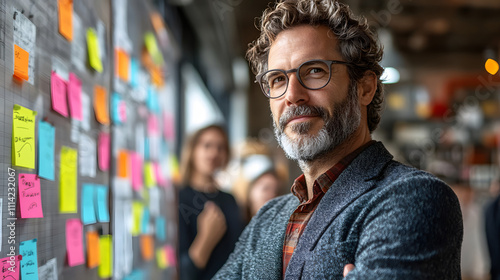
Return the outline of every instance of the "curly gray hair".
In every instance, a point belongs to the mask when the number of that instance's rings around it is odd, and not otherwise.
[[[379,64],[383,55],[383,49],[379,44],[374,33],[369,28],[366,19],[362,17],[358,18],[354,16],[348,6],[335,0],[281,0],[273,7],[267,8],[260,19],[260,37],[250,44],[246,56],[251,65],[252,70],[254,74],[262,73],[267,70],[268,54],[272,43],[280,32],[295,26],[307,24],[315,26],[322,25],[328,26],[338,39],[338,50],[345,61],[354,64],[348,68],[348,73],[352,83],[356,84],[369,70],[377,76],[377,89],[372,101],[367,108],[368,127],[370,132],[374,131],[379,123],[383,100],[383,85],[380,78],[384,69]]]

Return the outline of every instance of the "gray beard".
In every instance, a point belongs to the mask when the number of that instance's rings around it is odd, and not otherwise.
[[[333,116],[328,116],[328,111],[321,107],[302,105],[294,107],[289,107],[280,118],[278,126],[273,120],[275,137],[289,159],[296,160],[301,164],[318,159],[333,151],[337,147],[351,138],[359,126],[361,118],[361,114],[357,98],[357,86],[350,86],[348,95],[344,101],[334,105]],[[317,135],[312,135],[308,134],[312,125],[310,122],[303,122],[289,125],[290,129],[299,136],[295,139],[289,138],[284,131],[288,119],[301,115],[316,115],[323,118],[325,125],[318,131]]]

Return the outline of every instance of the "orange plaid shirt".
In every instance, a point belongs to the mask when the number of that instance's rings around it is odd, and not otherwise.
[[[291,192],[298,197],[300,204],[290,217],[286,230],[283,251],[283,278],[284,278],[288,264],[300,237],[318,205],[324,195],[339,176],[358,155],[366,148],[377,141],[371,140],[346,156],[331,168],[317,178],[313,186],[313,197],[307,200],[308,194],[304,174],[303,174],[297,178],[291,188]]]

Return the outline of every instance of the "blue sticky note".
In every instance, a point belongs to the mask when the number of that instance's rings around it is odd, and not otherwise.
[[[120,95],[121,94],[115,93],[112,94],[112,102],[111,100],[112,106],[112,118],[114,123],[117,124],[121,124],[124,122],[122,121],[121,108],[122,99]]]
[[[38,133],[39,141],[39,150],[38,158],[39,162],[38,167],[38,175],[43,178],[50,180],[54,180],[54,154],[55,132],[55,127],[48,123],[40,120]]]
[[[146,277],[146,274],[144,270],[138,269],[134,269],[129,275],[124,277],[123,280],[138,280],[149,279],[149,277]]]
[[[21,272],[21,279],[26,280],[35,279],[33,280],[38,280],[38,273],[37,250],[37,239],[34,239],[21,242],[19,246],[19,251],[22,258],[20,262]]]
[[[108,189],[106,186],[100,185],[96,185],[95,187],[97,203],[97,217],[99,222],[109,222],[110,218],[109,216],[108,203]]]
[[[145,160],[149,160],[150,158],[150,142],[149,137],[145,137],[144,142],[144,158]]]
[[[149,209],[145,208],[143,210],[142,224],[141,227],[141,233],[146,234],[149,232],[149,218],[150,216]]]
[[[159,113],[160,111],[158,95],[154,88],[151,86],[148,87],[147,105],[148,109],[152,112],[155,113]]]
[[[133,88],[137,88],[139,84],[139,63],[137,59],[133,58],[131,58],[130,63],[130,84]]]
[[[85,225],[91,224],[97,222],[96,218],[96,214],[94,200],[94,195],[95,197],[94,191],[95,187],[91,184],[83,184],[82,188],[81,201],[81,215],[82,223]]]
[[[161,241],[165,241],[166,239],[166,225],[165,218],[161,216],[158,216],[156,219],[156,224],[155,226],[156,230],[156,234],[157,240]]]

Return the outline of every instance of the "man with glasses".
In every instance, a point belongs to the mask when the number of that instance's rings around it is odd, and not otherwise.
[[[382,57],[382,50],[364,20],[354,17],[347,6],[332,0],[283,0],[265,11],[261,19],[261,36],[250,45],[247,55],[262,91],[269,98],[276,138],[288,157],[297,161],[303,172],[295,181],[289,194],[273,200],[264,206],[246,228],[228,261],[213,279],[343,279],[416,279],[460,279],[460,253],[463,231],[462,218],[457,198],[446,184],[429,174],[395,162],[382,143],[372,140],[371,135],[379,123],[384,91],[380,79],[383,70],[379,63]]]

